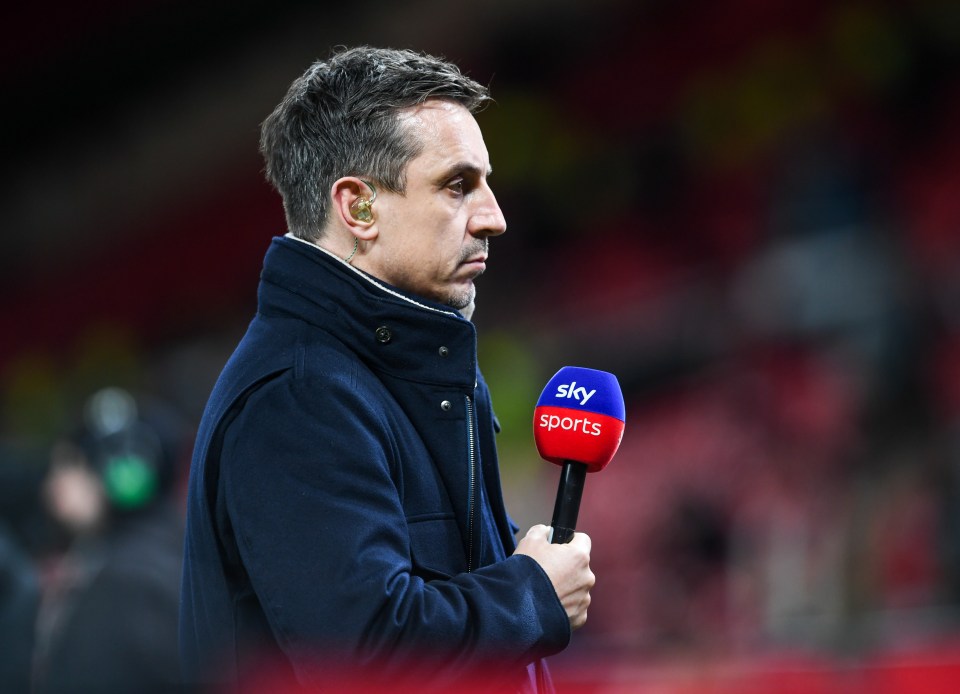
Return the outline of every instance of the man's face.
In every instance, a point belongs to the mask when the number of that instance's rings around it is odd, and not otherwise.
[[[406,191],[404,196],[381,190],[373,206],[378,234],[371,251],[358,266],[392,285],[426,298],[458,308],[467,307],[475,297],[474,279],[484,271],[489,237],[504,233],[506,222],[487,181],[490,170],[489,157],[478,125],[472,115],[461,105],[441,100],[431,100],[401,113],[401,121],[422,145],[422,152],[408,163],[406,171]]]

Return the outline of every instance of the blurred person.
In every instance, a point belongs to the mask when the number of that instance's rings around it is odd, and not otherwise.
[[[0,692],[29,692],[35,627],[40,598],[41,557],[49,537],[50,523],[36,501],[46,467],[29,452],[0,438]]]
[[[37,570],[13,533],[5,523],[0,522],[0,692],[29,692],[31,658],[33,645],[34,625],[38,609],[40,592]]]
[[[589,567],[590,538],[578,533],[568,545],[550,545],[547,526],[535,525],[517,545],[501,492],[491,397],[478,367],[473,311],[476,279],[485,269],[489,238],[505,232],[506,222],[487,180],[492,166],[474,113],[489,101],[488,91],[447,62],[416,52],[362,47],[339,51],[309,67],[263,124],[261,142],[268,177],[283,198],[289,233],[273,239],[263,263],[257,314],[215,386],[200,426],[190,476],[181,619],[181,652],[189,681],[232,685],[239,689],[284,685],[296,690],[355,691],[365,686],[392,691],[553,691],[544,657],[562,651],[586,617],[594,577]]]
[[[46,586],[37,621],[32,690],[37,694],[69,692],[169,692],[180,685],[177,639],[179,584],[182,560],[183,509],[177,498],[177,461],[185,430],[177,413],[165,406],[116,388],[106,388],[91,396],[84,409],[84,422],[78,433],[63,440],[52,449],[50,469],[42,496],[51,516],[71,534],[72,542]]]

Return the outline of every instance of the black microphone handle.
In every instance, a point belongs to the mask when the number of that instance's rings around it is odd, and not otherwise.
[[[586,475],[588,468],[586,464],[575,461],[565,460],[562,469],[551,525],[553,530],[551,543],[560,544],[569,542],[574,534]]]

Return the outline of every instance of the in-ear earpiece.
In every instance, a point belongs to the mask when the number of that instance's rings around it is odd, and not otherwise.
[[[351,204],[350,208],[350,212],[353,218],[359,221],[368,223],[373,221],[373,216],[371,208],[373,203],[376,199],[377,195],[377,191],[374,185],[368,181],[362,181],[372,190],[372,196],[368,198],[364,197],[360,197]]]
[[[353,218],[359,221],[366,222],[371,222],[373,218],[371,209],[372,201],[366,198],[359,198],[351,204],[350,211]]]

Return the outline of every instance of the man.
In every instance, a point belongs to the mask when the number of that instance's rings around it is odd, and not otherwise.
[[[268,177],[282,195],[290,233],[273,241],[264,261],[257,315],[218,381],[200,425],[191,474],[181,612],[181,648],[187,675],[262,687],[265,672],[313,690],[350,690],[339,678],[362,674],[363,684],[398,691],[551,691],[542,657],[561,651],[585,619],[594,578],[589,568],[590,538],[580,533],[568,545],[550,545],[546,526],[534,526],[517,547],[500,489],[490,395],[477,367],[475,328],[460,311],[472,311],[475,278],[485,270],[489,238],[505,232],[505,220],[488,183],[491,163],[473,113],[490,99],[486,90],[449,63],[414,52],[364,48],[343,51],[309,68],[263,125],[261,145]]]

